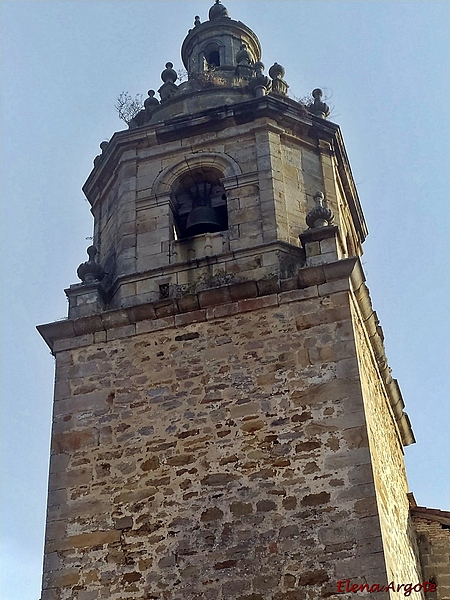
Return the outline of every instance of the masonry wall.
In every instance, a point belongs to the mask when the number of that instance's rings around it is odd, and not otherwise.
[[[414,528],[416,532],[421,563],[424,579],[436,584],[436,592],[427,592],[425,596],[427,600],[447,600],[450,596],[450,532],[449,525],[445,526],[440,523],[415,514],[413,517]]]
[[[340,578],[368,584],[386,575],[348,291],[332,293],[325,286],[313,287],[232,302],[207,309],[137,323],[55,342],[56,377],[47,536],[42,600],[79,600],[178,599],[303,600],[335,596]]]
[[[352,309],[362,389],[369,436],[369,442],[383,542],[384,554],[389,582],[397,584],[419,583],[423,582],[415,535],[409,509],[408,487],[403,455],[403,446],[388,397],[357,304],[353,300]],[[423,598],[423,592],[412,592],[410,598]],[[390,591],[392,598],[398,598],[398,593]]]
[[[233,124],[222,130],[212,123],[213,131],[197,132],[186,129],[179,132],[180,139],[172,141],[160,140],[155,131],[149,131],[135,148],[123,151],[111,168],[110,177],[92,201],[95,224],[94,240],[99,248],[99,261],[107,273],[104,284],[112,296],[108,299],[111,307],[128,306],[158,299],[160,282],[155,280],[164,275],[166,285],[187,285],[204,276],[206,272],[192,262],[214,255],[215,271],[228,275],[259,279],[280,269],[273,256],[266,248],[265,257],[256,262],[241,255],[255,251],[263,244],[283,242],[299,248],[299,235],[305,228],[306,215],[315,205],[313,197],[318,190],[324,190],[329,206],[333,209],[337,226],[343,221],[345,202],[339,194],[339,177],[330,145],[278,126],[274,119],[260,118],[249,123]],[[168,175],[182,163],[186,172],[199,156],[207,167],[222,171],[227,200],[228,229],[203,244],[199,240],[175,242],[174,237],[171,190],[173,182]],[[354,236],[348,223],[344,229],[342,256],[347,256],[345,238]],[[112,290],[119,277],[122,281]],[[360,244],[354,239],[353,248]]]

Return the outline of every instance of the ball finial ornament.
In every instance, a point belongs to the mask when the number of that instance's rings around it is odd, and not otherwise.
[[[270,68],[269,71],[269,76],[273,79],[281,79],[283,78],[285,74],[285,70],[283,66],[275,62]]]
[[[315,207],[311,210],[309,212],[306,217],[306,222],[309,228],[314,229],[328,226],[332,224],[334,219],[333,213],[328,207],[324,206],[324,202],[325,198],[323,193],[321,191],[317,191],[314,196],[315,203]]]
[[[105,274],[100,264],[95,261],[95,257],[98,253],[97,248],[92,244],[87,250],[89,260],[79,265],[77,270],[77,274],[82,283],[87,284],[97,282],[102,280]]]
[[[166,68],[162,71],[161,76],[162,81],[165,83],[169,82],[174,83],[178,77],[177,73],[173,68],[173,63],[169,62],[168,61],[165,65]]]
[[[223,5],[221,4],[220,0],[216,0],[214,5],[210,8],[209,13],[209,21],[224,18],[229,18],[229,14],[227,8]]]
[[[330,112],[330,108],[326,103],[322,101],[323,92],[320,88],[316,88],[312,91],[312,95],[315,101],[309,106],[308,110],[315,115],[321,118],[325,119],[329,116]]]

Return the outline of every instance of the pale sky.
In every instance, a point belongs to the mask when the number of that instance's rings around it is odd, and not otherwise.
[[[64,288],[77,281],[76,267],[85,260],[93,220],[81,190],[101,142],[126,125],[118,119],[114,104],[122,90],[136,96],[161,86],[160,74],[168,60],[181,70],[180,46],[197,13],[205,21],[212,0],[1,1],[1,139],[3,237],[2,503],[2,600],[39,600],[46,498],[54,361],[34,326],[68,316]],[[259,36],[267,69],[276,61],[285,67],[291,95],[301,97],[322,86],[333,108],[331,120],[340,124],[369,231],[363,262],[371,296],[385,334],[387,354],[394,377],[398,379],[418,443],[405,449],[409,485],[419,505],[448,509],[448,286],[449,30],[450,4],[446,1],[290,1],[224,0],[231,17],[248,25]]]

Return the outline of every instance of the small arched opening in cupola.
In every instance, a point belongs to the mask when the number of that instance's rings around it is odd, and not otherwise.
[[[217,68],[221,66],[220,48],[218,44],[214,42],[209,44],[204,48],[203,53],[205,60],[207,68]]]

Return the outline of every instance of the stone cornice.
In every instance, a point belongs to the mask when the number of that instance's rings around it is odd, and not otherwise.
[[[109,311],[101,311],[97,314],[73,320],[64,320],[38,326],[37,329],[53,353],[69,348],[86,346],[92,343],[137,335],[141,333],[215,319],[244,312],[315,297],[320,297],[343,291],[352,292],[358,304],[362,317],[399,430],[403,444],[408,445],[415,442],[408,416],[403,410],[404,404],[397,381],[391,378],[383,343],[383,335],[370,300],[362,267],[359,258],[350,258],[323,265],[301,269],[295,277],[281,280],[276,276],[258,281],[244,281],[175,298]]]
[[[169,264],[151,270],[124,275],[116,277],[108,291],[104,291],[104,296],[108,302],[115,294],[120,286],[127,283],[134,283],[145,279],[158,278],[174,274],[184,269],[188,269],[205,267],[209,265],[222,263],[228,260],[243,259],[249,258],[259,253],[266,253],[272,251],[279,251],[287,253],[300,262],[304,262],[302,249],[283,241],[276,242],[257,245],[247,248],[243,248],[217,255],[198,257],[188,261],[173,262]]]
[[[414,520],[418,519],[422,519],[428,521],[436,522],[442,525],[447,529],[450,529],[450,511],[445,511],[437,509],[433,509],[426,507],[416,506],[409,509]]]
[[[333,292],[325,286],[338,280],[351,280],[354,288],[359,288],[364,277],[359,259],[351,258],[329,264],[301,269],[295,277],[282,280],[275,276],[257,281],[244,281],[202,291],[179,298],[166,299],[116,310],[101,311],[97,314],[72,320],[68,319],[38,326],[37,329],[53,353],[54,343],[58,340],[73,338],[128,325],[144,320],[154,319],[192,312],[231,302],[235,302],[298,290],[304,293],[306,297],[313,297],[312,293],[307,294],[305,290],[311,288],[322,288],[314,294],[322,296]]]

